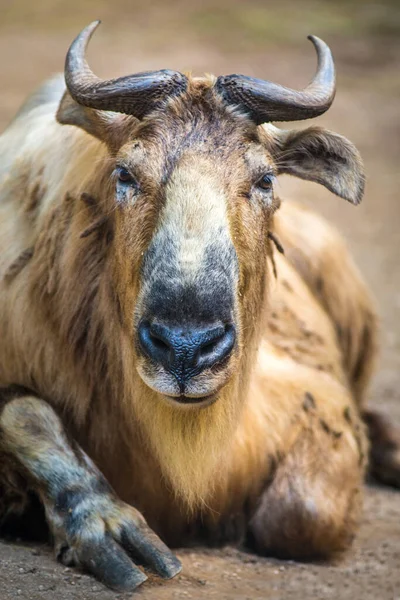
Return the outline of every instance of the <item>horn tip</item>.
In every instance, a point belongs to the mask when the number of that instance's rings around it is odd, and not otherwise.
[[[321,52],[326,52],[326,51],[330,54],[331,52],[329,46],[320,38],[314,35],[309,35],[308,34],[307,39],[311,41],[318,54]]]
[[[99,19],[97,19],[93,21],[88,25],[87,29],[89,29],[93,31],[101,24],[101,20]]]
[[[327,47],[327,45],[322,39],[317,36],[313,35],[309,35],[308,34],[307,39],[311,41],[315,48]]]

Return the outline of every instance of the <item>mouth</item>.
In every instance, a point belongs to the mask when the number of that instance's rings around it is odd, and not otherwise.
[[[168,373],[163,369],[142,358],[137,365],[137,371],[144,384],[159,395],[167,403],[171,406],[182,409],[201,408],[214,404],[220,397],[220,392],[229,380],[232,374],[232,369],[226,366],[222,369],[214,370],[211,374],[209,370],[198,375],[189,381],[186,386],[180,386],[175,377]]]
[[[217,398],[217,393],[215,392],[209,395],[201,396],[188,396],[184,394],[177,396],[168,395],[164,394],[165,398],[170,402],[179,404],[185,406],[208,406],[216,402]]]

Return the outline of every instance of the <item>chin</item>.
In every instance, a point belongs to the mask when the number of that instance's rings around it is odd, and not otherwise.
[[[184,391],[180,391],[178,384],[172,376],[156,367],[150,366],[146,363],[138,364],[138,373],[144,383],[148,387],[159,396],[161,400],[176,408],[183,410],[198,409],[207,407],[217,402],[222,388],[227,384],[231,377],[230,369],[226,369],[216,374],[206,373],[202,373],[198,376],[189,382]]]

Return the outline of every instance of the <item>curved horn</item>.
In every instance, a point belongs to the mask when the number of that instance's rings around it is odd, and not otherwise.
[[[216,83],[217,92],[221,93],[227,103],[238,105],[245,110],[258,125],[269,121],[290,121],[306,119],[316,117],[324,113],[332,104],[335,94],[336,87],[335,78],[335,67],[330,49],[322,40],[315,36],[308,36],[316,49],[318,62],[317,71],[311,83],[302,91],[296,91],[274,83],[240,75],[219,76]]]
[[[65,78],[67,89],[76,102],[87,107],[103,110],[126,113],[141,118],[165,98],[176,95],[184,91],[187,86],[187,78],[179,72],[167,70],[145,72],[110,80],[101,80],[91,70],[85,58],[86,49],[89,41],[101,21],[94,21],[81,32],[72,43],[67,53],[65,65]]]

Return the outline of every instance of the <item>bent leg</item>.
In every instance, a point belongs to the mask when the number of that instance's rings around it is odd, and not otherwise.
[[[8,499],[20,489],[22,504],[28,490],[35,492],[43,504],[47,521],[54,538],[56,554],[64,564],[81,566],[93,573],[108,586],[122,590],[132,590],[148,578],[130,559],[135,558],[150,566],[160,575],[167,578],[174,576],[180,571],[180,563],[169,550],[148,527],[144,519],[137,510],[119,500],[105,479],[87,455],[68,437],[58,416],[46,402],[23,391],[10,392],[5,390],[0,397],[0,458],[4,466],[0,473],[0,489],[4,488],[3,496],[0,500],[6,512]]]
[[[337,419],[331,423],[325,418],[321,419],[313,398],[309,395],[305,400],[305,408],[309,417],[308,427],[303,427],[288,454],[278,466],[272,481],[262,494],[259,505],[249,524],[249,543],[259,554],[304,560],[317,559],[328,559],[348,548],[354,536],[359,518],[361,506],[361,493],[365,466],[366,438],[362,424],[354,419],[351,425],[345,413],[340,423]]]

